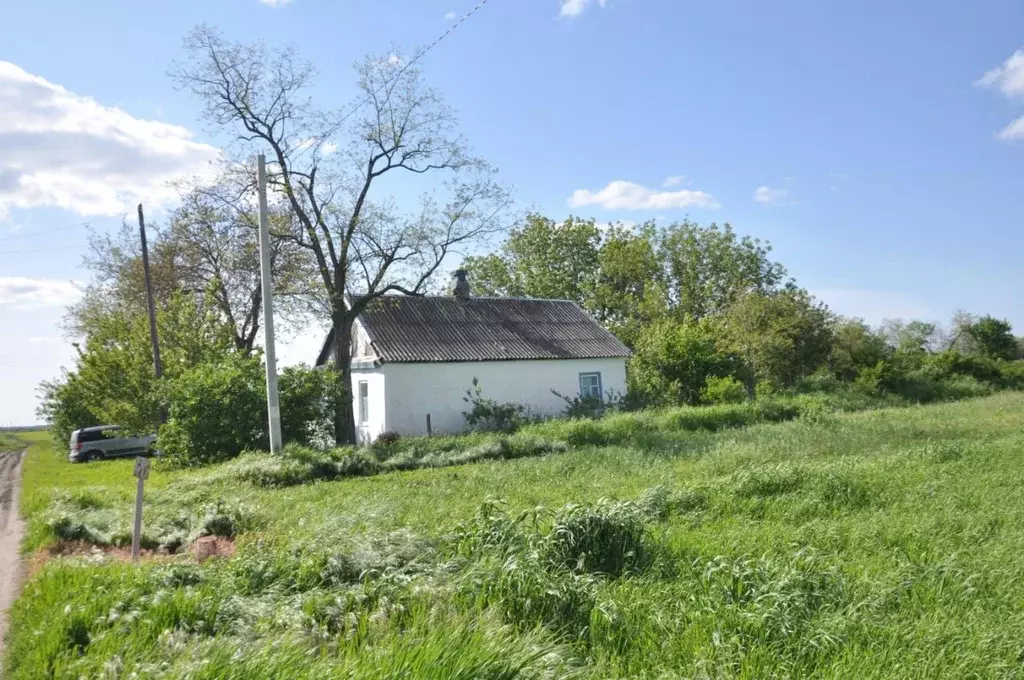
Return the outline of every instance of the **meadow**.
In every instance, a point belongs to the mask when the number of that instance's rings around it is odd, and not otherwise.
[[[1009,392],[955,403],[842,413],[827,405],[743,405],[612,416],[603,420],[542,423],[513,435],[403,440],[385,448],[320,454],[296,448],[279,460],[260,453],[198,470],[155,470],[147,488],[146,545],[153,551],[135,567],[109,549],[125,544],[134,489],[130,460],[70,466],[62,446],[36,434],[24,464],[22,508],[30,526],[24,547],[34,571],[14,609],[5,658],[6,677],[320,678],[325,677],[479,678],[756,677],[958,678],[1019,676],[1024,664],[1024,393]],[[203,534],[233,540],[237,553],[196,564],[186,547]]]

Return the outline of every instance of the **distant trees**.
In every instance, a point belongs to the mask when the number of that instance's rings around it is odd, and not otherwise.
[[[635,351],[628,367],[630,401],[649,405],[692,404],[733,398],[737,380],[752,397],[756,391],[792,390],[837,381],[870,389],[904,390],[913,398],[929,398],[943,392],[928,381],[955,379],[956,375],[984,381],[998,380],[1004,369],[985,361],[1015,359],[1022,354],[1008,322],[957,312],[947,330],[927,321],[890,319],[874,329],[861,320],[840,318],[788,277],[785,267],[771,259],[771,244],[736,234],[730,226],[702,226],[688,220],[663,225],[655,224],[598,226],[595,221],[571,217],[562,222],[531,213],[493,253],[465,258],[476,290],[479,294],[569,299],[576,302]]]

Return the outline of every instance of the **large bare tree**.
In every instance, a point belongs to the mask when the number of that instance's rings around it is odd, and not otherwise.
[[[344,375],[335,426],[337,443],[353,443],[355,436],[350,379],[352,325],[368,303],[388,293],[422,295],[448,256],[505,227],[501,220],[510,202],[509,192],[495,181],[493,169],[482,159],[472,156],[456,128],[455,116],[437,91],[427,86],[415,66],[394,53],[366,59],[356,66],[359,94],[357,106],[337,112],[316,109],[308,94],[316,72],[290,48],[268,50],[261,44],[232,43],[207,26],[199,26],[185,40],[186,59],[173,67],[172,76],[203,103],[205,119],[218,131],[232,133],[235,142],[226,151],[228,158],[245,164],[256,151],[267,153],[270,186],[292,215],[288,230],[276,233],[308,251],[334,328],[335,368]],[[411,181],[399,185],[393,179],[403,176]],[[418,201],[408,197],[423,191]]]

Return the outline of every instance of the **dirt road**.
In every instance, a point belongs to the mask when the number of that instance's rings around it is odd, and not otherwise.
[[[3,650],[3,641],[7,627],[7,612],[16,597],[20,581],[21,571],[20,546],[24,528],[19,515],[19,503],[21,472],[21,462],[24,452],[0,453],[0,654]]]

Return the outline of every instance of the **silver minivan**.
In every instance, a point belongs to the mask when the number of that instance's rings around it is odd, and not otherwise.
[[[73,462],[86,462],[110,458],[154,454],[153,445],[156,439],[155,435],[133,436],[121,434],[121,426],[105,425],[78,429],[71,434],[69,460]]]

